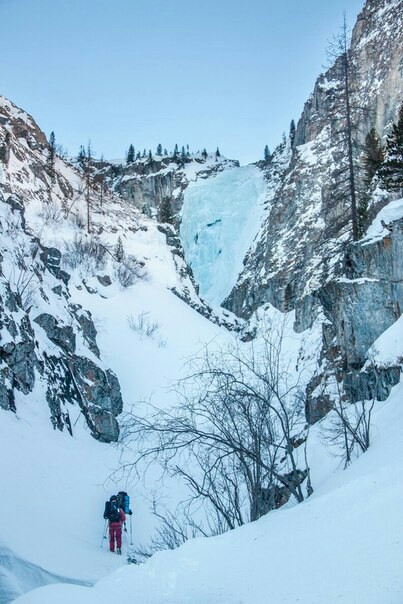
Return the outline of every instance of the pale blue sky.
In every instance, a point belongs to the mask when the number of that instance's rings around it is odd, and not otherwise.
[[[326,45],[341,23],[344,9],[352,26],[364,0],[164,0],[0,0],[0,92],[33,115],[47,135],[54,129],[57,142],[63,144],[73,154],[90,139],[96,152],[110,158],[122,157],[131,142],[136,149],[155,148],[159,142],[168,149],[188,144],[192,150],[202,149],[215,150],[218,144],[223,155],[240,159],[243,164],[261,158],[265,144],[272,148],[280,141],[282,131],[288,131],[291,118],[298,119],[316,78],[326,60]]]

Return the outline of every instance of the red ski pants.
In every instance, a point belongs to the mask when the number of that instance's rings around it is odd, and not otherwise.
[[[119,522],[113,522],[109,524],[110,549],[113,552],[115,549],[115,538],[116,540],[116,544],[118,549],[121,549],[122,539],[122,524]]]

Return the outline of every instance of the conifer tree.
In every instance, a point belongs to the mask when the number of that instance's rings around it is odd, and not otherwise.
[[[77,157],[77,161],[81,168],[81,169],[85,169],[84,168],[86,157],[86,153],[85,149],[83,145],[80,145],[79,151]]]
[[[49,140],[48,142],[49,146],[47,162],[47,166],[49,175],[53,184],[55,180],[55,168],[56,150],[55,135],[53,131],[50,134]]]
[[[368,133],[365,140],[363,152],[363,162],[365,173],[365,180],[368,187],[372,179],[383,163],[384,157],[384,152],[379,137],[373,127]]]
[[[151,162],[152,158],[152,153],[150,149],[148,155],[148,160],[150,160]]]
[[[179,155],[178,144],[175,144],[174,153],[173,152],[174,157],[177,157],[178,153]]]
[[[157,147],[156,154],[158,156],[162,156],[162,145],[160,144],[159,143]]]
[[[8,162],[9,152],[9,147],[10,139],[11,137],[9,132],[7,132],[5,138],[4,142],[0,147],[0,161],[6,163]]]
[[[181,151],[181,156],[182,160],[186,158],[186,155],[185,148],[186,147],[182,146]]]
[[[393,124],[392,130],[390,134],[387,138],[385,155],[385,159],[380,171],[380,177],[383,184],[387,190],[395,192],[403,191],[403,102],[398,113],[398,119],[397,123]]]
[[[217,147],[215,155],[217,159],[218,158],[222,156],[221,155],[218,147]]]
[[[136,160],[140,160],[141,158],[141,156],[140,151],[138,151],[136,156]]]
[[[130,145],[127,154],[127,164],[133,163],[135,159],[135,150],[133,145],[131,143]]]
[[[201,154],[204,159],[206,160],[208,156],[206,149],[204,148]]]
[[[271,156],[268,145],[266,145],[264,149],[264,159],[265,161],[269,161],[271,157]]]
[[[162,199],[158,211],[158,218],[160,222],[165,223],[173,224],[173,215],[171,201],[170,197],[167,196]]]
[[[125,253],[124,252],[123,243],[121,238],[119,235],[114,251],[114,255],[117,262],[121,263],[124,258]]]
[[[294,119],[292,119],[290,125],[289,137],[290,139],[291,146],[292,148],[294,144],[295,134],[296,130],[295,123]]]
[[[168,152],[166,148],[164,148],[164,153],[163,151],[164,155],[164,156],[168,156]]]

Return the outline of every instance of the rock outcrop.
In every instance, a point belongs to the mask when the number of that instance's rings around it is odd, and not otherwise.
[[[50,410],[50,419],[54,427],[60,430],[66,429],[72,434],[73,428],[70,416],[75,404],[79,406],[94,437],[105,442],[116,441],[119,434],[119,426],[116,418],[122,411],[123,403],[118,380],[112,371],[104,367],[99,358],[99,350],[96,343],[96,330],[89,312],[69,302],[70,294],[68,288],[69,275],[60,268],[61,254],[56,248],[47,248],[26,229],[24,215],[24,205],[20,197],[15,194],[5,202],[0,191],[0,228],[2,235],[2,248],[0,263],[0,407],[17,412],[16,391],[28,396],[36,388],[42,389]]]
[[[113,177],[115,167],[111,167],[106,173],[111,179],[114,189],[128,201],[132,203],[150,217],[159,217],[160,206],[164,199],[168,199],[172,213],[172,222],[177,228],[180,221],[179,213],[183,203],[183,194],[190,181],[199,178],[208,178],[229,167],[239,166],[239,162],[221,157],[217,158],[209,156],[205,158],[200,154],[188,156],[160,156],[154,155],[150,158],[139,159],[130,164],[120,167],[118,176]]]
[[[305,105],[292,142],[279,147],[265,168],[270,190],[268,213],[255,244],[246,257],[244,270],[224,306],[246,319],[258,308],[268,302],[283,310],[295,307],[303,298],[343,273],[343,257],[345,245],[351,238],[351,210],[348,196],[339,194],[337,188],[342,158],[338,128],[339,116],[335,102],[340,76],[337,64],[318,78],[313,93]],[[402,4],[400,0],[368,0],[357,21],[352,38],[351,49],[353,60],[359,67],[353,102],[361,108],[356,117],[359,135],[357,142],[361,142],[371,127],[375,127],[380,136],[384,137],[394,120],[403,97],[403,81],[402,56],[403,41]],[[371,218],[388,200],[386,195],[370,207]]]

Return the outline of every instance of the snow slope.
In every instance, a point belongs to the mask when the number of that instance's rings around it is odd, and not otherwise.
[[[157,554],[145,565],[122,568],[90,588],[65,585],[42,588],[33,591],[18,600],[22,604],[45,604],[57,601],[63,604],[73,601],[85,604],[115,601],[148,604],[264,604],[271,602],[278,604],[337,604],[400,604],[403,600],[403,526],[401,522],[401,502],[403,495],[400,427],[403,421],[402,386],[397,386],[386,403],[379,404],[374,419],[373,443],[370,449],[345,471],[334,469],[329,478],[318,487],[311,498],[298,506],[273,512],[256,522],[219,537],[193,540],[177,550]],[[329,471],[336,461],[326,456],[322,461]],[[320,449],[320,441],[314,432],[310,447]]]
[[[196,280],[199,284],[201,296],[213,304],[219,305],[231,291],[243,266],[243,260],[259,228],[263,213],[263,202],[265,197],[266,185],[262,171],[252,165],[239,168],[227,169],[213,178],[201,179],[190,183],[184,194],[180,232],[186,258],[192,269]]]
[[[78,406],[71,409],[74,437],[52,430],[43,385],[39,376],[34,391],[28,397],[17,392],[16,415],[0,409],[0,457],[2,484],[0,503],[0,603],[41,585],[61,582],[29,592],[19,600],[26,603],[75,602],[137,601],[143,604],[255,604],[274,603],[325,604],[400,604],[403,600],[402,566],[403,562],[401,507],[403,487],[399,479],[403,469],[400,439],[402,386],[396,387],[388,401],[376,405],[372,447],[344,473],[320,440],[320,424],[312,428],[309,445],[314,496],[299,506],[290,505],[254,523],[220,537],[192,541],[176,551],[158,553],[145,566],[127,567],[123,558],[110,554],[103,539],[103,503],[111,493],[127,487],[132,497],[134,542],[146,542],[154,526],[146,501],[151,489],[160,488],[156,471],[135,486],[117,478],[115,482],[107,479],[123,460],[119,448],[92,440]],[[143,261],[147,277],[124,289],[114,277],[115,266],[109,261],[104,270],[112,276],[112,285],[102,285],[88,266],[73,270],[69,286],[71,300],[91,311],[98,333],[97,340],[103,361],[118,374],[126,409],[148,399],[161,406],[172,403],[171,383],[184,375],[186,360],[208,344],[215,346],[234,341],[234,335],[204,319],[170,291],[184,286],[185,280],[157,225],[114,197],[107,201],[107,211],[93,200],[92,229],[111,250],[121,235],[126,253]],[[207,197],[208,214],[195,216],[183,216],[190,248],[197,234],[201,244],[194,257],[193,270],[207,260],[208,272],[196,275],[207,297],[218,304],[232,286],[259,220],[264,182],[256,168],[250,167],[224,172],[214,179],[223,196],[214,197],[206,179],[190,185],[189,192],[195,206]],[[61,247],[77,235],[77,225],[70,219],[44,217],[46,186],[36,182],[37,190],[32,190],[32,174],[20,185],[33,193],[25,211],[29,226],[46,245]],[[312,330],[297,335],[289,328],[286,337],[288,360],[294,367],[300,358],[314,366],[320,348],[321,328],[319,320]],[[374,344],[380,362],[392,362],[403,353],[400,320]],[[61,163],[67,182],[79,181],[79,175]],[[151,336],[138,327],[141,318],[157,327]],[[76,218],[86,210],[79,200],[74,208]],[[274,323],[281,314],[268,310]],[[212,246],[219,233],[222,248]],[[185,202],[184,214],[192,208]],[[289,312],[289,327],[295,317]],[[13,165],[17,175],[21,165]],[[214,227],[206,225],[221,219]],[[209,240],[210,229],[217,230]]]
[[[79,407],[71,406],[70,413],[74,436],[53,430],[49,418],[49,410],[45,397],[46,388],[38,374],[34,392],[27,396],[16,392],[16,415],[0,408],[0,462],[2,481],[0,516],[3,520],[0,535],[0,603],[6,602],[32,588],[53,581],[69,581],[90,584],[124,563],[126,558],[112,557],[105,547],[101,549],[104,522],[102,517],[104,502],[113,493],[130,487],[123,480],[117,483],[107,479],[121,463],[121,450],[115,446],[102,444],[91,437]],[[89,269],[82,266],[71,272],[69,287],[71,301],[91,310],[98,334],[97,341],[103,361],[117,371],[126,411],[139,401],[152,399],[157,405],[169,400],[172,382],[181,376],[186,358],[197,353],[206,342],[221,342],[234,336],[199,315],[169,290],[181,286],[173,256],[154,222],[146,220],[141,229],[136,227],[136,215],[128,216],[127,210],[117,202],[110,205],[110,215],[102,215],[104,244],[113,246],[121,233],[126,252],[134,254],[145,262],[147,277],[124,289],[115,278],[109,287],[102,286]],[[75,237],[76,228],[72,222],[41,221],[42,204],[33,199],[26,210],[27,220],[36,233],[40,230],[41,242],[61,248]],[[134,512],[132,520],[136,542],[147,541],[153,528],[153,523],[146,498],[147,487],[139,485],[138,489],[131,488]],[[136,323],[145,312],[146,323],[159,325],[153,336],[130,328],[129,321]],[[106,268],[113,275],[113,266]]]

